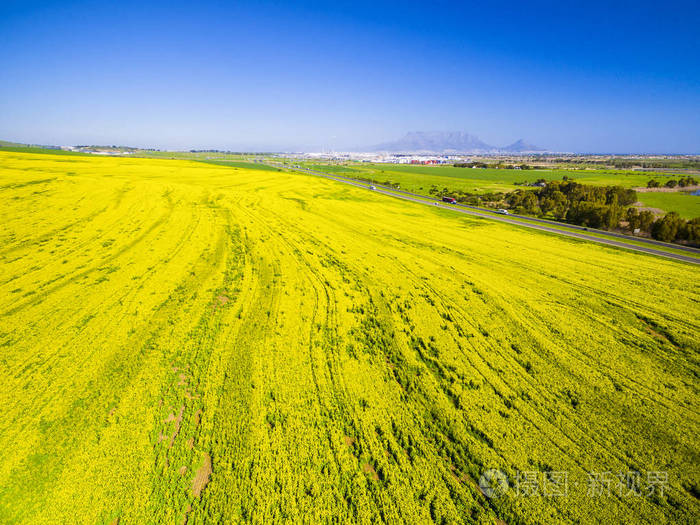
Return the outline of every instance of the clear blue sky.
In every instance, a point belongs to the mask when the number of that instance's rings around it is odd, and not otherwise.
[[[408,131],[469,131],[488,143],[502,146],[521,138],[553,150],[593,152],[700,152],[700,7],[698,2],[501,2],[491,8],[488,2],[191,2],[32,2],[0,1],[0,138],[35,143],[64,144],[121,144],[173,148],[294,149],[347,148],[394,140]]]

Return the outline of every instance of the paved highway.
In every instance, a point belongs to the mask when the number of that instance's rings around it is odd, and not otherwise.
[[[501,215],[468,205],[454,205],[402,190],[390,189],[376,184],[374,192],[379,193],[392,197],[450,210],[457,212],[486,218],[520,226],[585,240],[601,244],[654,255],[695,264],[700,264],[700,258],[682,254],[669,252],[653,247],[662,246],[700,255],[700,250],[690,247],[668,244],[650,239],[636,238],[631,238],[622,234],[594,230],[595,232],[614,238],[602,238],[591,235],[585,227],[558,223],[541,219],[517,215]],[[301,167],[292,167],[272,162],[265,163],[279,168],[290,169],[322,177],[369,190],[368,183]],[[615,240],[615,237],[628,239],[649,245],[645,246],[635,245]],[[533,222],[525,222],[517,219],[522,219]],[[569,231],[573,229],[579,231]]]

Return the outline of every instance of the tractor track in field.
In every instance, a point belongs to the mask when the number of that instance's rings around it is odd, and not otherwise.
[[[641,397],[659,405],[680,416],[686,416],[677,410],[665,404],[662,400],[658,399],[650,394],[654,394],[669,402],[674,401],[650,389],[645,385],[623,374],[617,374],[640,387],[648,391],[646,392],[632,388],[630,390]],[[467,315],[462,309],[452,302],[447,303],[436,290],[419,278],[417,278],[417,282],[423,287],[430,291],[433,298],[441,303],[445,311],[450,312],[457,312],[460,317],[477,332],[481,332],[480,327],[469,321]],[[531,389],[538,391],[541,389],[536,383],[532,383],[526,373],[519,367],[511,365],[514,373],[524,379]],[[510,363],[512,360],[501,351],[498,346],[485,339],[489,347],[502,358],[505,363]],[[600,366],[604,367],[610,374],[615,372],[608,365],[601,363],[592,355],[582,351],[583,355]],[[568,357],[578,360],[581,365],[590,367],[591,365],[581,357],[573,353],[567,352]],[[488,360],[472,345],[475,352],[481,359],[485,365]],[[517,389],[512,386],[509,382],[502,378],[501,379],[511,391],[517,393]],[[548,418],[539,410],[535,409],[539,416],[550,425]],[[407,274],[416,275],[404,265],[397,261],[404,269]],[[564,434],[573,444],[579,448],[577,441],[564,433]],[[626,464],[628,462],[613,453],[612,456]],[[574,428],[578,424],[565,415]],[[593,438],[589,438],[594,442],[605,449],[604,446]],[[461,346],[457,340],[452,337],[458,347]],[[691,413],[696,413],[692,409],[688,408]],[[496,388],[487,379],[492,388]],[[464,354],[467,359],[471,362],[466,354]]]
[[[256,217],[257,222],[266,229],[269,235],[287,246],[289,255],[296,259],[314,293],[314,305],[308,343],[309,362],[319,407],[327,429],[333,426],[347,434],[348,429],[353,429],[353,438],[364,445],[368,451],[372,450],[371,442],[357,423],[358,417],[355,409],[349,398],[337,355],[339,336],[338,331],[337,304],[332,287],[328,286],[324,277],[312,262],[304,255],[303,251],[289,235],[283,235],[280,231],[272,229],[269,222]],[[324,433],[338,474],[344,477],[344,470],[337,452],[341,445],[333,440],[333,434],[326,430]],[[366,493],[380,512],[399,511],[395,506],[388,510],[373,485],[369,483]],[[273,219],[284,224],[287,231],[301,232],[295,227],[275,214]],[[324,388],[319,382],[319,373],[326,377],[328,385]],[[320,356],[324,357],[325,366],[319,367],[318,363]],[[320,318],[320,313],[323,309],[319,306],[325,299],[325,311]],[[333,332],[329,341],[326,329]],[[321,352],[319,357],[315,355],[314,347]],[[322,242],[316,242],[315,246],[323,246]],[[360,464],[361,458],[353,453]],[[342,499],[337,502],[342,504]]]
[[[198,216],[196,221],[192,221],[187,229],[183,233],[175,248],[170,252],[170,258],[175,257],[184,248],[201,221],[201,217]],[[112,298],[111,306],[102,309],[105,310],[110,309],[110,307],[119,304],[130,295],[134,293],[138,290],[139,286],[129,286],[126,290],[120,297],[116,299]],[[161,261],[155,265],[143,275],[139,276],[139,282],[145,281],[149,274],[153,274],[157,272],[159,265],[164,263]],[[119,318],[112,318],[108,321],[112,324],[117,324],[128,315],[125,311]],[[72,338],[64,342],[62,346],[67,346],[75,340],[79,338],[80,334],[76,333]],[[52,361],[47,360],[45,364],[49,369],[54,365]],[[59,352],[58,351],[54,353],[55,357]],[[107,333],[105,330],[103,333]]]
[[[455,312],[461,317],[464,324],[473,328],[475,332],[482,333],[480,327],[469,321],[465,313],[459,308],[455,306],[448,306],[448,304],[434,288],[424,282],[400,262],[396,261],[399,265],[403,267],[406,273],[413,275],[416,280],[422,287],[428,291],[433,299],[441,305],[443,311],[450,312]],[[450,336],[462,355],[466,358],[470,365],[494,391],[500,391],[484,373],[481,368],[477,367],[470,358],[470,354],[463,349],[462,345],[451,329]],[[521,416],[551,441],[553,445],[560,450],[575,463],[579,463],[576,458],[567,454],[561,446],[554,442],[548,433],[543,432],[542,428],[529,417],[518,410]],[[479,358],[482,363],[488,367],[488,360],[476,346],[469,343],[475,355]],[[484,338],[486,345],[492,348],[501,358],[506,363],[511,362],[504,355]],[[517,394],[518,390],[501,376],[501,381],[512,393]],[[535,411],[546,423],[549,420],[536,410]],[[566,435],[564,436],[576,446],[576,441]],[[528,385],[531,382],[526,381]]]
[[[196,336],[191,346],[170,348],[162,357],[168,361],[168,368],[185,375],[184,384],[181,376],[177,385],[172,381],[162,384],[161,400],[170,398],[164,412],[156,413],[152,430],[167,438],[171,416],[163,420],[165,413],[175,414],[179,405],[187,415],[182,426],[176,427],[169,447],[164,449],[156,448],[158,455],[168,461],[172,453],[170,449],[178,432],[190,438],[185,455],[185,462],[194,458],[199,462],[203,456],[211,462],[218,458],[208,442],[200,443],[200,426],[202,414],[211,412],[214,419],[222,404],[222,396],[216,396],[215,401],[211,400],[212,391],[217,392],[222,386],[226,373],[231,365],[230,349],[236,348],[235,342],[240,326],[229,325],[226,320],[249,299],[245,290],[235,294],[229,288],[238,276],[244,280],[245,260],[231,259],[230,250],[242,245],[242,237],[236,238],[231,229],[231,220],[227,210],[213,210],[216,217],[222,216],[225,225],[216,224],[216,240],[212,251],[206,250],[199,259],[194,271],[184,277],[176,288],[174,294],[184,296],[201,292],[203,299],[198,319],[190,329]],[[171,495],[183,490],[188,492],[185,518],[202,493],[195,491],[191,475],[168,485],[155,464],[151,484],[153,494],[165,492]],[[209,307],[223,288],[227,294],[227,298],[232,301],[226,309]],[[212,277],[223,273],[223,279],[216,291],[204,288]],[[162,304],[167,308],[177,308],[178,302],[172,302],[172,295]],[[205,479],[197,491],[203,490],[211,479]],[[154,510],[153,519],[165,519]],[[221,420],[230,421],[225,414],[221,414]],[[240,425],[245,426],[245,418],[240,418]],[[236,451],[242,455],[247,446]],[[241,363],[240,357],[235,363]],[[240,380],[245,383],[245,377]]]
[[[121,398],[121,392],[127,390],[129,386],[139,381],[140,371],[149,364],[153,365],[152,360],[158,357],[150,350],[150,344],[162,336],[163,331],[168,325],[168,313],[175,309],[177,305],[170,304],[170,298],[166,298],[138,333],[128,338],[136,344],[123,344],[107,357],[106,362],[111,365],[104,368],[112,371],[108,379],[109,384],[116,397],[112,400],[111,405],[118,406]],[[102,398],[103,392],[94,386],[85,392],[80,404],[75,407],[74,412],[89,414],[99,413],[104,407]],[[51,442],[53,446],[60,448],[62,453],[72,450],[76,450],[80,445],[80,441],[61,442],[59,437],[59,441]],[[69,413],[55,424],[67,422],[73,417],[77,423],[73,423],[71,427],[73,431],[87,424],[88,418],[77,418]],[[77,374],[81,367],[91,355],[86,353],[83,360],[71,368],[73,375]],[[184,246],[185,242],[191,236],[192,228],[182,232],[180,247]],[[60,476],[63,471],[63,465],[59,464],[52,469],[52,476]],[[62,376],[68,379],[72,376]],[[55,432],[55,436],[62,436]]]
[[[527,415],[520,409],[516,408],[517,413],[543,436],[567,458],[579,467],[582,472],[588,472],[580,458],[582,454],[573,455],[567,451],[568,447],[561,445],[555,440],[555,436],[560,436],[564,438],[581,453],[585,450],[579,441],[557,426],[550,422],[549,418],[536,407],[529,406],[541,420],[540,424],[536,423],[531,416]],[[467,318],[466,314],[458,307],[451,303],[447,303],[437,291],[418,277],[401,262],[395,260],[404,270],[408,274],[413,275],[415,281],[428,290],[433,298],[441,304],[443,310],[450,313],[456,312],[466,324],[476,328]],[[467,352],[464,351],[453,330],[450,330],[450,336],[462,355],[467,359],[471,366],[494,391],[500,391],[482,371],[473,364]],[[630,465],[628,460],[617,454],[585,432],[581,432],[582,437],[587,438],[598,446],[600,451],[604,451],[627,467],[635,467],[635,465]],[[497,353],[506,364],[511,362],[494,344],[486,343],[489,347]],[[514,374],[522,376],[529,387],[533,388],[532,382],[526,377],[524,372],[511,365]],[[501,376],[500,378],[504,385],[512,392],[517,395],[518,391],[512,384]],[[475,346],[470,343],[474,352],[488,368],[487,360]],[[444,379],[431,370],[444,394],[448,397],[443,385]],[[630,502],[614,494],[617,500],[626,507],[632,508]],[[565,415],[564,416],[574,429],[577,423],[569,417]],[[544,426],[548,426],[557,431],[553,433],[545,431]],[[494,448],[490,447],[496,454],[500,455]],[[514,402],[513,407],[518,407]],[[476,327],[478,332],[480,327]]]
[[[63,342],[60,349],[56,349],[46,360],[42,361],[41,369],[44,371],[50,370],[60,359],[62,349],[70,347],[72,343],[80,337],[80,334],[76,333],[69,339]],[[198,217],[197,220],[190,224],[190,227],[183,232],[175,250],[171,253],[171,257],[176,255],[179,251],[183,249],[199,223],[202,217]],[[62,376],[62,379],[73,377],[79,377],[79,372],[83,366],[93,358],[90,354],[84,354],[81,360],[75,362],[72,368],[73,373],[68,376]],[[136,287],[130,286],[119,299],[113,300],[111,304],[114,305],[118,304],[129,295],[135,292]],[[117,319],[111,319],[111,324],[117,324],[129,314],[124,313]],[[117,359],[117,357],[123,350],[117,349],[110,359]],[[137,334],[128,338],[136,342],[140,340]],[[20,371],[25,370],[31,363],[27,364],[22,364]],[[147,272],[152,273],[156,272],[157,265]],[[170,299],[166,297],[165,303],[161,303],[159,309]],[[132,345],[126,344],[122,347],[128,349]],[[140,280],[144,280],[146,276],[141,276]],[[149,329],[149,334],[154,332]],[[36,369],[31,370],[36,374]],[[21,377],[21,373],[15,377]],[[107,333],[104,329],[102,333]]]
[[[332,413],[327,406],[327,397],[323,394],[319,379],[319,372],[314,354],[315,337],[317,332],[316,325],[320,310],[321,295],[317,286],[314,282],[314,277],[319,283],[323,283],[318,276],[314,273],[310,263],[304,258],[300,249],[280,232],[273,229],[265,220],[249,211],[246,207],[239,204],[238,208],[261,228],[267,232],[270,238],[274,238],[286,245],[291,256],[298,261],[300,269],[305,269],[307,273],[305,278],[313,291],[313,307],[308,334],[308,354],[310,370],[318,405],[319,414],[328,426],[333,421],[330,417]],[[333,458],[337,472],[342,473],[342,464],[337,454],[336,445],[332,440],[331,432],[324,432],[329,450]],[[328,310],[330,306],[326,305],[326,320],[328,320]],[[275,216],[275,220],[279,220],[279,217]]]
[[[106,212],[109,208],[105,207],[103,209],[97,210],[82,218],[76,220],[37,237],[25,241],[0,251],[0,257],[3,257],[19,250],[28,248],[46,241],[63,232],[83,223],[88,222],[94,219],[102,213]]]
[[[355,415],[348,419],[345,407],[352,407],[347,398],[347,393],[342,385],[343,381],[338,378],[341,373],[333,371],[328,356],[325,361],[329,379],[329,390],[330,396],[324,394],[319,381],[319,373],[317,359],[314,355],[314,346],[322,350],[326,355],[325,340],[316,341],[319,336],[323,337],[323,328],[319,329],[316,325],[327,326],[332,325],[335,336],[334,344],[337,340],[337,317],[334,309],[335,299],[332,298],[325,281],[315,268],[312,262],[305,257],[302,250],[291,238],[270,227],[270,223],[259,217],[255,217],[256,222],[267,231],[271,238],[275,238],[287,246],[289,255],[298,261],[299,268],[306,273],[306,278],[314,293],[314,305],[309,333],[308,355],[313,380],[319,405],[323,412],[328,412],[325,417],[330,425],[333,420],[332,416],[335,411],[341,418],[341,423],[347,420],[355,427],[354,421]],[[332,441],[330,433],[326,433],[329,447],[339,472],[342,472],[341,463],[337,456],[337,444]],[[326,303],[324,317],[325,322],[316,321],[321,311],[320,305],[324,296]],[[274,220],[285,223],[287,227],[286,231],[298,231],[295,227],[283,220],[278,216],[274,214]],[[327,399],[332,399],[333,410],[328,410]],[[341,385],[342,394],[335,387]],[[252,217],[252,213],[247,214]]]
[[[437,436],[441,433],[441,429],[424,414],[414,410],[404,410],[405,415],[414,425],[405,429],[417,442],[421,442],[434,456],[440,463],[443,458],[444,446],[440,443]],[[399,328],[394,317],[395,313],[388,299],[382,295],[374,295],[367,286],[364,291],[371,296],[380,316],[395,329]],[[417,388],[415,394],[409,393],[392,372],[391,377],[402,391],[402,395],[410,397],[420,406],[425,409],[434,406],[435,401],[430,394],[421,387]],[[467,483],[458,478],[458,484],[469,494],[474,497],[474,501],[483,507],[488,508],[497,514],[497,510],[476,486],[476,480],[471,483]],[[400,356],[404,354],[393,336],[388,342],[396,356]],[[443,480],[449,479],[449,475],[455,475],[446,467],[440,471]],[[428,372],[435,376],[435,372],[428,367],[421,358],[421,362]],[[441,379],[436,377],[441,392],[445,395]],[[494,453],[503,459],[503,464],[508,463],[498,451],[491,449]],[[456,506],[458,498],[454,498],[450,489],[450,498]],[[392,431],[392,435],[401,448],[401,441]],[[468,469],[460,469],[463,475],[469,477]],[[384,360],[391,362],[390,355],[383,354]],[[469,467],[475,466],[469,462],[462,462]],[[424,426],[430,429],[430,433],[423,430]],[[450,460],[455,461],[454,457],[450,453]],[[467,432],[472,438],[476,440],[468,430]],[[416,352],[413,348],[409,346],[410,351]],[[407,273],[415,278],[415,274]],[[447,480],[444,484],[449,487]],[[395,366],[401,365],[391,363]]]
[[[126,186],[126,185],[116,191],[116,196],[112,205],[97,209],[85,216],[51,230],[37,237],[29,239],[6,248],[0,251],[0,258],[19,250],[26,249],[38,244],[45,242],[61,233],[72,229],[81,224],[92,221],[97,217],[110,209],[118,210],[125,193],[135,188]],[[94,239],[88,239],[82,242],[82,246],[87,244]],[[104,232],[100,232],[100,236],[104,236]],[[66,255],[73,253],[69,250]],[[122,213],[119,217],[126,215]],[[6,280],[0,283],[5,284]],[[75,251],[75,246],[71,249]]]
[[[585,290],[588,294],[623,310],[645,312],[650,307],[630,298],[621,296],[613,293],[609,290],[602,290],[593,286],[574,281],[559,275],[555,278],[560,282],[569,286],[573,289]],[[639,390],[631,389],[635,393],[663,406],[676,414],[681,415],[678,411],[660,400],[652,396],[657,396],[672,404],[676,401],[654,390],[628,375],[618,372],[609,365],[602,362],[595,356],[586,352],[582,348],[581,352],[584,357],[591,359],[588,363],[579,354],[567,354],[589,368],[592,362],[605,368],[608,372],[610,377],[622,377],[632,383],[645,390],[646,394]],[[670,314],[668,317],[679,324],[687,327],[689,331],[695,331],[699,328],[694,324],[679,316]],[[522,263],[520,267],[530,269],[533,273],[537,273],[541,270],[534,264]],[[691,407],[682,407],[697,416],[699,412]],[[606,330],[612,329],[619,330],[606,324]],[[600,319],[589,317],[593,321],[600,323]],[[423,257],[428,257],[437,264],[429,254]],[[460,255],[464,255],[461,251],[454,252]],[[450,248],[445,248],[453,252]]]
[[[98,234],[72,243],[67,246],[68,250],[62,253],[63,259],[89,246],[94,246],[99,239],[107,237],[109,233],[119,227],[123,217],[137,216],[138,213],[131,214],[132,210],[138,212],[137,208],[143,206],[143,202],[140,199],[130,204],[129,209],[118,215],[100,229]],[[87,216],[54,230],[48,234],[43,235],[35,239],[31,239],[19,245],[8,248],[5,252],[0,253],[2,255],[20,250],[29,248],[37,244],[47,241],[56,235],[62,232],[70,229],[80,224],[94,220],[95,218],[109,210],[109,207],[105,207],[92,213]],[[126,190],[122,188],[117,195],[117,203],[121,202],[123,195]],[[49,254],[41,260],[34,259],[33,262],[42,262],[46,259],[50,259]],[[0,283],[5,284],[15,278],[11,278]],[[118,211],[118,204],[114,204],[113,208]],[[143,223],[148,217],[144,213]]]
[[[302,233],[297,227],[275,214],[271,214],[266,210],[273,220],[283,223],[285,228],[280,230],[272,229],[271,222],[257,217],[259,224],[263,225],[270,235],[288,246],[289,254],[299,262],[299,267],[305,272],[314,292],[314,310],[313,319],[317,319],[321,298],[325,298],[325,324],[332,332],[332,341],[323,335],[324,328],[318,329],[315,321],[311,323],[309,334],[309,359],[319,407],[328,406],[327,400],[331,400],[332,410],[326,412],[327,425],[334,425],[345,432],[352,429],[353,437],[373,458],[383,451],[377,451],[361,426],[356,423],[359,419],[355,406],[350,400],[338,356],[338,344],[340,340],[338,331],[337,302],[334,289],[327,284],[327,279],[311,260],[305,256],[303,251],[291,235],[284,235],[281,231]],[[325,369],[328,380],[328,395],[324,395],[319,383],[317,365],[313,349],[315,343],[325,356]],[[401,509],[394,505],[387,506],[375,489],[375,484],[370,483],[367,491],[379,511],[383,513],[395,512],[403,516]],[[332,440],[332,433],[326,432],[329,447],[339,473],[343,472],[337,450],[340,445]],[[320,240],[313,243],[318,247],[325,245]],[[356,453],[352,452],[360,464],[362,460]],[[314,336],[321,336],[322,341],[316,341]]]
[[[72,283],[89,275],[96,271],[103,265],[116,259],[131,249],[164,223],[171,214],[167,212],[157,220],[138,237],[121,248],[115,253],[101,260],[98,265],[93,265],[92,267],[72,275],[63,281],[43,289],[41,293],[32,298],[17,305],[1,313],[0,317],[6,317],[14,314],[29,306],[42,302],[47,297],[51,294],[66,287]]]
[[[121,247],[115,252],[108,256],[103,258],[96,264],[91,267],[69,276],[66,276],[64,280],[46,288],[42,289],[40,294],[35,295],[29,299],[1,313],[0,317],[6,317],[14,314],[29,306],[39,303],[46,299],[49,295],[99,270],[101,266],[113,261],[136,246],[148,236],[155,231],[162,225],[172,216],[174,208],[173,202],[169,201],[167,210],[147,228],[136,237]]]

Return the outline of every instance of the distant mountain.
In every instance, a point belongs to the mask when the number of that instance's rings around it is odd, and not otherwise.
[[[510,153],[542,152],[545,151],[544,149],[534,145],[526,142],[522,139],[520,139],[512,144],[499,149],[500,151]]]
[[[409,132],[401,140],[380,144],[373,147],[369,151],[384,151],[394,153],[427,153],[438,154],[461,153],[519,153],[545,151],[541,148],[528,143],[521,139],[510,145],[500,148],[487,144],[474,135],[464,132]]]
[[[384,151],[398,153],[484,153],[494,151],[498,149],[485,143],[475,136],[464,132],[409,132],[400,140],[377,145],[370,149],[374,151]]]

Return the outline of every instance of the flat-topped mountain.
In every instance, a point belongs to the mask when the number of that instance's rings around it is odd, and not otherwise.
[[[409,132],[402,139],[377,145],[371,148],[372,151],[385,151],[395,153],[509,153],[516,153],[540,151],[544,150],[521,139],[506,147],[498,147],[487,144],[476,136],[465,132],[458,131],[454,132]]]

